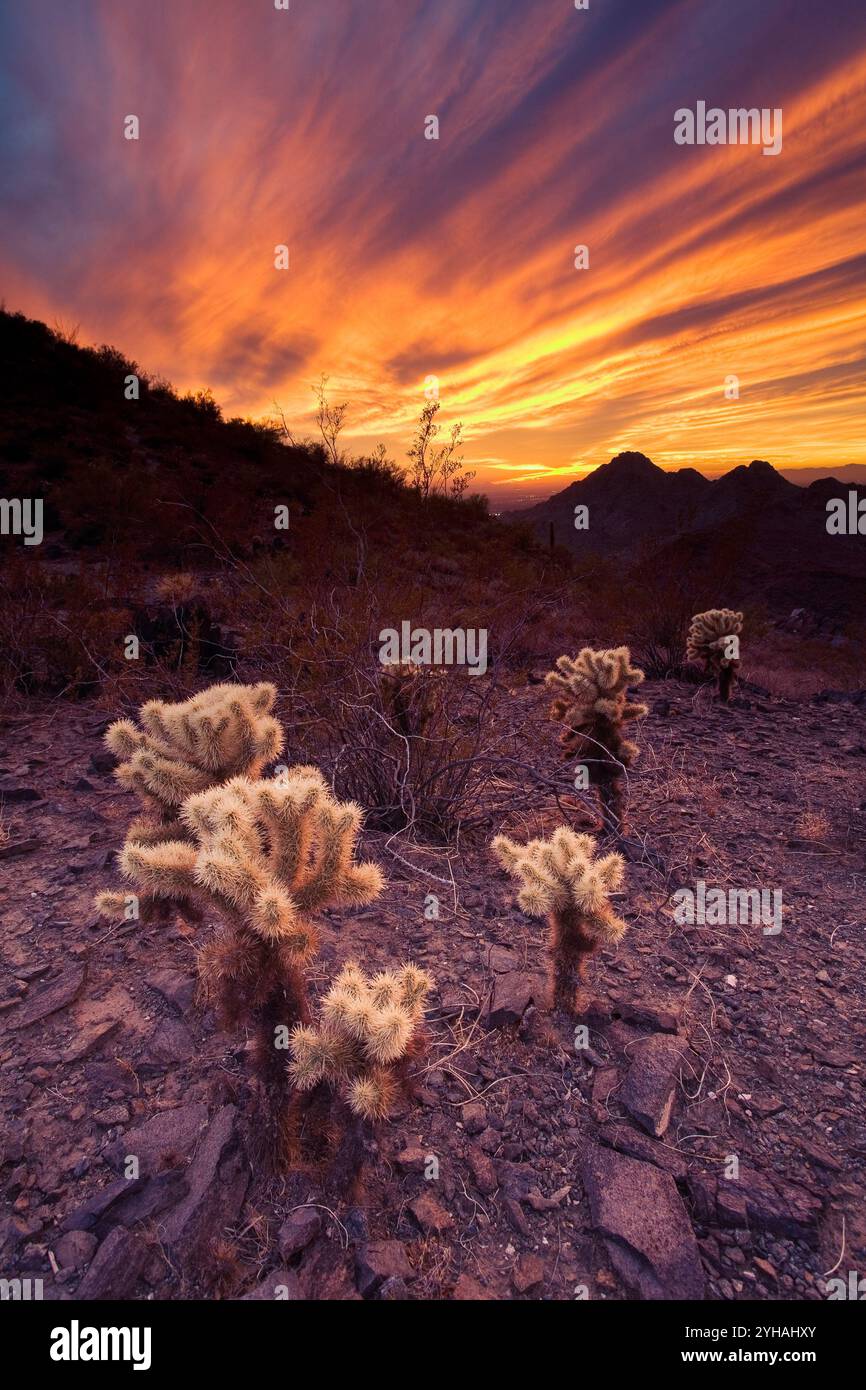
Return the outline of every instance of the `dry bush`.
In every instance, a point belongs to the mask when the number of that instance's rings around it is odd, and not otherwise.
[[[523,768],[523,749],[514,724],[498,715],[509,694],[493,670],[475,676],[458,666],[422,669],[397,689],[379,658],[379,631],[400,624],[381,612],[413,613],[413,627],[488,627],[492,647],[487,660],[507,660],[512,637],[523,629],[506,602],[498,612],[491,605],[481,621],[463,610],[444,619],[424,609],[421,595],[389,597],[387,603],[364,589],[350,595],[334,593],[328,602],[313,604],[288,628],[288,660],[273,667],[283,686],[293,684],[288,723],[298,756],[313,757],[329,767],[336,790],[365,806],[368,825],[431,843],[454,842],[489,821],[499,801],[513,800],[513,789],[501,780],[511,771]],[[531,799],[532,788],[527,782],[523,793]]]
[[[129,631],[130,613],[121,601],[109,600],[97,576],[69,574],[53,570],[40,559],[14,552],[0,575],[0,685],[4,698],[41,693],[59,696],[78,697],[94,693],[109,670],[130,664],[123,661],[123,635]]]
[[[494,682],[453,670],[425,670],[403,682],[403,689],[395,696],[392,681],[375,657],[344,666],[340,690],[334,692],[330,717],[320,725],[336,784],[342,792],[369,808],[370,823],[391,831],[411,829],[419,839],[448,840],[456,833],[465,813],[483,792],[496,739],[495,712],[498,692]]]

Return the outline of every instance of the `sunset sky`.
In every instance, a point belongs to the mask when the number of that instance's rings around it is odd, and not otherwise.
[[[313,433],[311,384],[326,373],[332,399],[348,402],[348,444],[360,450],[381,439],[402,463],[428,375],[439,376],[443,422],[464,421],[467,460],[492,496],[548,494],[625,448],[638,448],[665,466],[693,465],[712,473],[759,456],[782,468],[866,462],[864,383],[866,379],[866,2],[855,0],[592,0],[586,13],[567,0],[293,0],[287,13],[262,0],[21,0],[0,19],[0,289],[7,308],[78,330],[81,343],[109,342],[182,390],[210,386],[228,414],[269,415],[278,400],[297,435]],[[703,100],[711,106],[783,108],[783,152],[768,158],[757,145],[676,146],[673,112]],[[590,269],[574,269],[574,247],[589,245]],[[274,247],[289,246],[290,270],[274,269]],[[139,117],[140,140],[124,139],[124,118]],[[429,114],[440,118],[439,142],[424,139]],[[740,400],[725,400],[724,381],[739,376]]]

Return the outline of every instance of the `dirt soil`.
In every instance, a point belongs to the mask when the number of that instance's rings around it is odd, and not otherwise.
[[[45,1298],[602,1298],[821,1299],[827,1278],[866,1268],[864,1079],[866,703],[793,703],[745,693],[729,708],[685,683],[649,681],[641,690],[651,709],[637,736],[643,753],[631,777],[627,880],[616,906],[630,926],[621,945],[594,958],[588,1032],[546,1009],[545,926],[519,913],[511,886],[482,842],[450,854],[367,833],[362,847],[389,875],[384,897],[369,909],[327,912],[314,989],[350,954],[377,968],[410,956],[437,978],[421,1101],[377,1129],[377,1150],[349,1203],[312,1170],[271,1179],[252,1169],[252,1107],[242,1039],[224,1036],[195,998],[195,949],[211,927],[182,920],[111,927],[93,913],[93,893],[117,881],[112,861],[134,812],[133,798],[115,787],[100,735],[108,722],[96,706],[38,705],[3,724],[0,965],[0,1271],[44,1280]],[[670,894],[703,878],[709,887],[782,891],[782,932],[767,935],[761,924],[677,924]],[[533,683],[515,690],[511,712],[528,758],[544,776],[560,766],[543,692]],[[535,816],[488,827],[518,837],[551,831],[564,817],[552,799]],[[565,798],[572,824],[591,829],[579,800]]]

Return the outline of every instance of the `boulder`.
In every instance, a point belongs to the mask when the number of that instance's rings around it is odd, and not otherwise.
[[[490,1195],[495,1192],[499,1185],[495,1167],[490,1157],[480,1147],[472,1145],[467,1152],[467,1160],[475,1185],[483,1195]]]
[[[651,1163],[671,1173],[675,1180],[682,1181],[687,1177],[688,1165],[681,1155],[673,1149],[653,1140],[624,1124],[606,1126],[601,1132],[600,1139],[603,1144],[636,1159]]]
[[[104,1159],[117,1171],[122,1171],[127,1157],[132,1155],[138,1159],[139,1175],[143,1177],[154,1175],[168,1166],[174,1166],[190,1154],[208,1119],[207,1105],[194,1102],[157,1113],[142,1124],[127,1131],[104,1151]]]
[[[490,1028],[502,1028],[519,1024],[530,1005],[544,1003],[548,984],[543,976],[516,971],[494,974],[492,993],[486,1016],[486,1026]]]
[[[168,1018],[161,1022],[150,1037],[147,1047],[147,1060],[141,1070],[148,1073],[163,1071],[168,1067],[188,1061],[193,1055],[195,1049],[192,1035],[186,1025],[178,1018]]]
[[[73,964],[30,996],[10,1023],[10,1029],[15,1030],[27,1027],[64,1008],[74,1001],[80,991],[85,979],[86,971],[84,964]]]
[[[423,1231],[438,1235],[452,1229],[454,1225],[454,1217],[436,1199],[431,1193],[424,1193],[409,1203],[409,1210],[417,1223]]]
[[[183,1259],[199,1266],[206,1265],[214,1241],[223,1237],[228,1228],[234,1225],[240,1213],[250,1180],[250,1169],[236,1128],[237,1112],[234,1106],[226,1105],[215,1116],[205,1134],[185,1175],[189,1188],[188,1195],[171,1211],[160,1229],[163,1242]]]
[[[670,1034],[659,1033],[644,1040],[633,1047],[631,1065],[620,1093],[620,1099],[627,1110],[647,1132],[657,1138],[664,1134],[669,1124],[675,1096],[680,1066],[685,1048],[684,1042]]]
[[[613,1266],[629,1286],[643,1299],[664,1300],[703,1299],[705,1292],[705,1280],[698,1247],[689,1219],[672,1176],[651,1164],[644,1163],[595,1144],[588,1151],[583,1164],[583,1179],[594,1225],[605,1242]]]
[[[186,1012],[192,1004],[195,991],[195,980],[193,976],[169,969],[161,969],[146,978],[146,984],[163,997],[170,1006],[179,1014]]]
[[[521,1256],[512,1272],[512,1284],[516,1293],[522,1295],[532,1293],[538,1290],[543,1282],[545,1271],[543,1262],[537,1255],[526,1253]]]
[[[58,1264],[63,1269],[79,1270],[90,1262],[98,1245],[97,1237],[91,1232],[82,1230],[72,1230],[63,1235],[54,1243],[53,1252]]]
[[[277,1241],[279,1251],[282,1258],[287,1261],[310,1245],[320,1232],[322,1224],[320,1213],[312,1207],[301,1207],[291,1213],[279,1230]]]
[[[364,1298],[372,1298],[377,1294],[386,1280],[397,1278],[407,1281],[415,1278],[415,1272],[408,1259],[405,1247],[401,1242],[390,1240],[371,1241],[360,1249],[356,1257],[356,1280],[358,1289]]]
[[[131,1298],[147,1259],[147,1249],[140,1240],[122,1227],[114,1227],[101,1243],[75,1295],[78,1300],[122,1300]]]

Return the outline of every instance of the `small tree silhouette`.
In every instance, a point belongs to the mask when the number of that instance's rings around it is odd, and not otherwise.
[[[410,463],[410,475],[413,484],[425,499],[440,491],[444,496],[461,497],[474,477],[474,472],[465,472],[463,456],[458,451],[462,443],[462,423],[455,424],[446,443],[437,447],[435,441],[442,428],[437,418],[441,405],[439,400],[430,400],[423,407],[411,446],[407,453]]]
[[[313,387],[317,402],[316,422],[321,435],[326,455],[330,463],[336,467],[345,463],[345,457],[340,447],[340,437],[345,425],[345,419],[348,407],[347,402],[332,406],[327,399],[326,390],[328,379],[324,374],[317,385]]]

